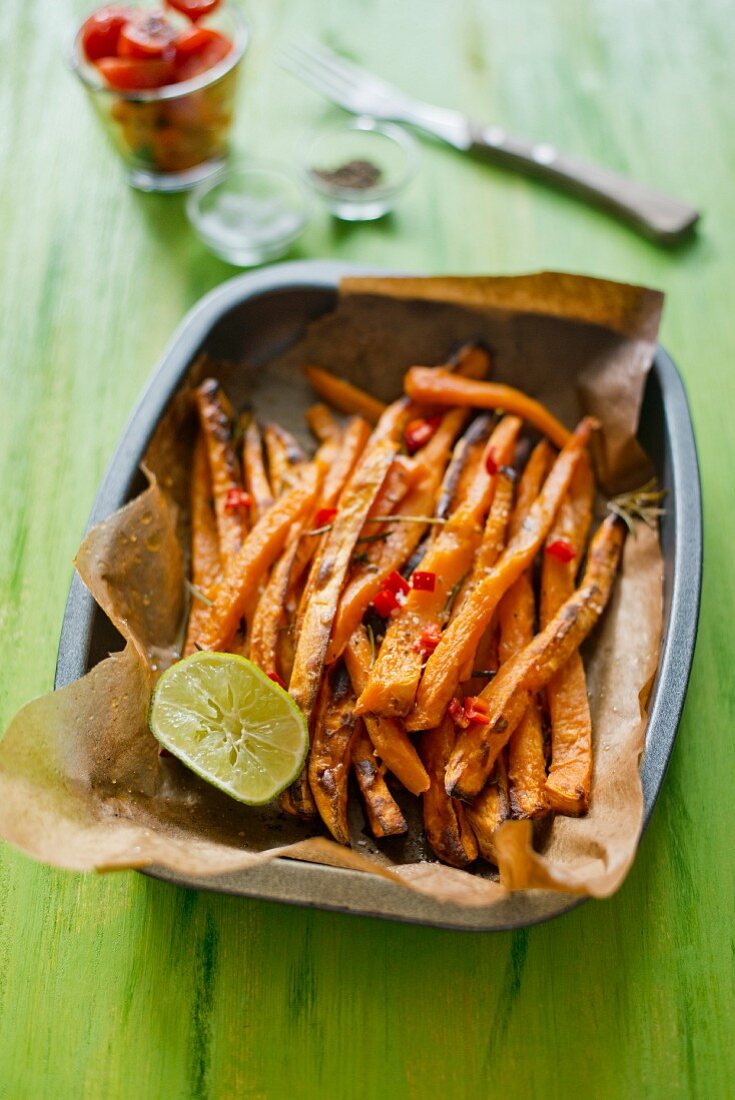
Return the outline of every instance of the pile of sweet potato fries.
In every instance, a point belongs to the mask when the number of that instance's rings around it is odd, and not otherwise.
[[[406,833],[407,824],[395,796],[399,785],[422,799],[425,834],[439,860],[464,868],[480,856],[494,862],[493,833],[505,818],[539,818],[551,812],[578,816],[588,810],[592,770],[592,735],[585,672],[579,648],[606,606],[627,530],[617,515],[607,514],[587,546],[596,489],[587,445],[597,425],[587,417],[570,433],[546,408],[518,390],[487,380],[492,358],[480,345],[466,345],[442,368],[412,367],[405,376],[405,396],[387,406],[320,368],[305,368],[320,401],[306,415],[318,448],[311,458],[283,427],[235,416],[218,382],[208,379],[195,391],[200,430],[195,447],[191,488],[191,609],[185,647],[243,653],[288,690],[307,718],[312,746],[304,773],[281,797],[282,809],[308,820],[320,816],[336,841],[349,844],[347,811],[351,770],[361,793],[369,826],[376,838]]]

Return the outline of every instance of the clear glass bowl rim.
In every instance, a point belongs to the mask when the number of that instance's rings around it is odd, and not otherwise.
[[[210,247],[214,247],[214,241],[201,226],[200,215],[200,200],[229,178],[244,175],[264,175],[277,178],[281,182],[285,182],[295,189],[301,200],[301,206],[299,224],[294,230],[280,236],[274,235],[268,239],[268,245],[283,244],[287,246],[301,236],[305,229],[309,219],[309,198],[300,180],[277,166],[261,163],[249,165],[234,165],[224,167],[196,186],[190,191],[186,199],[186,211],[188,219],[198,236]],[[247,247],[250,242],[249,238],[243,238],[240,247]],[[220,242],[216,244],[221,247]]]
[[[99,5],[85,16],[73,33],[68,53],[68,62],[71,69],[90,91],[133,102],[155,102],[179,98],[212,85],[237,66],[244,55],[251,39],[251,25],[239,8],[225,3],[221,10],[226,12],[234,24],[234,48],[229,55],[211,69],[190,80],[153,89],[129,90],[114,89],[86,70],[82,57],[80,42],[82,28],[87,18],[99,9]]]
[[[365,116],[358,116],[347,120],[326,124],[310,135],[307,141],[301,174],[307,183],[320,194],[328,198],[358,204],[368,203],[392,197],[405,187],[415,175],[419,164],[418,143],[406,129],[392,122],[385,122]],[[312,171],[311,152],[319,141],[328,133],[356,130],[368,133],[376,133],[386,137],[399,147],[404,155],[404,167],[401,177],[392,184],[378,184],[372,187],[362,189],[341,187],[319,179]]]

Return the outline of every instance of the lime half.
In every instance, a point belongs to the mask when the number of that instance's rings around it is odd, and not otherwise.
[[[250,805],[261,805],[273,799],[300,774],[308,747],[308,733],[304,716],[289,695],[250,661],[237,655],[209,652],[198,652],[172,666],[161,677],[155,689],[149,713],[149,725],[157,740],[194,772],[235,799]]]

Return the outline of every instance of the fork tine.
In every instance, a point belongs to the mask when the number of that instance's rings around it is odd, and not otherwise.
[[[312,39],[305,39],[300,44],[301,50],[330,71],[335,76],[340,78],[349,84],[354,90],[367,93],[398,94],[396,89],[381,78],[333,51],[322,43]]]
[[[307,55],[292,47],[282,49],[279,55],[279,64],[307,83],[329,99],[335,100],[344,105],[350,90],[340,79],[324,69],[316,62]]]

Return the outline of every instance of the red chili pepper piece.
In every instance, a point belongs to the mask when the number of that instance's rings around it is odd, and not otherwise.
[[[577,556],[574,546],[566,539],[560,538],[554,540],[547,545],[545,549],[545,553],[555,557],[563,563],[569,563]]]
[[[404,431],[404,442],[410,455],[428,443],[441,423],[441,416],[437,415],[429,418],[418,418],[410,421]]]
[[[282,678],[274,671],[266,673],[269,679],[285,690],[286,689],[286,685]]]
[[[434,592],[436,587],[436,573],[432,571],[424,571],[416,570],[412,575],[412,585],[415,590],[423,591]]]
[[[485,465],[487,473],[492,476],[496,474],[499,468],[493,451],[489,450],[485,459]]]
[[[250,507],[252,502],[249,494],[242,490],[237,488],[233,488],[227,491],[224,508],[228,511],[234,511]]]
[[[487,702],[479,697],[466,697],[464,703],[464,712],[468,723],[474,722],[485,725],[489,725],[488,708]]]
[[[395,610],[400,606],[395,594],[389,588],[383,588],[375,596],[373,602],[373,607],[381,617],[386,618]]]
[[[384,583],[384,587],[397,596],[407,594],[410,590],[410,586],[400,573],[394,570],[389,574]]]
[[[338,514],[338,509],[335,507],[326,507],[317,511],[317,512],[314,518],[314,525],[317,529],[331,524]]]
[[[448,712],[454,723],[462,729],[467,728],[469,721],[465,713],[464,707],[461,701],[457,697],[453,698],[448,707]]]
[[[441,638],[441,629],[437,624],[424,630],[417,641],[413,646],[414,651],[421,653],[426,656],[430,656],[434,651],[438,645]]]

